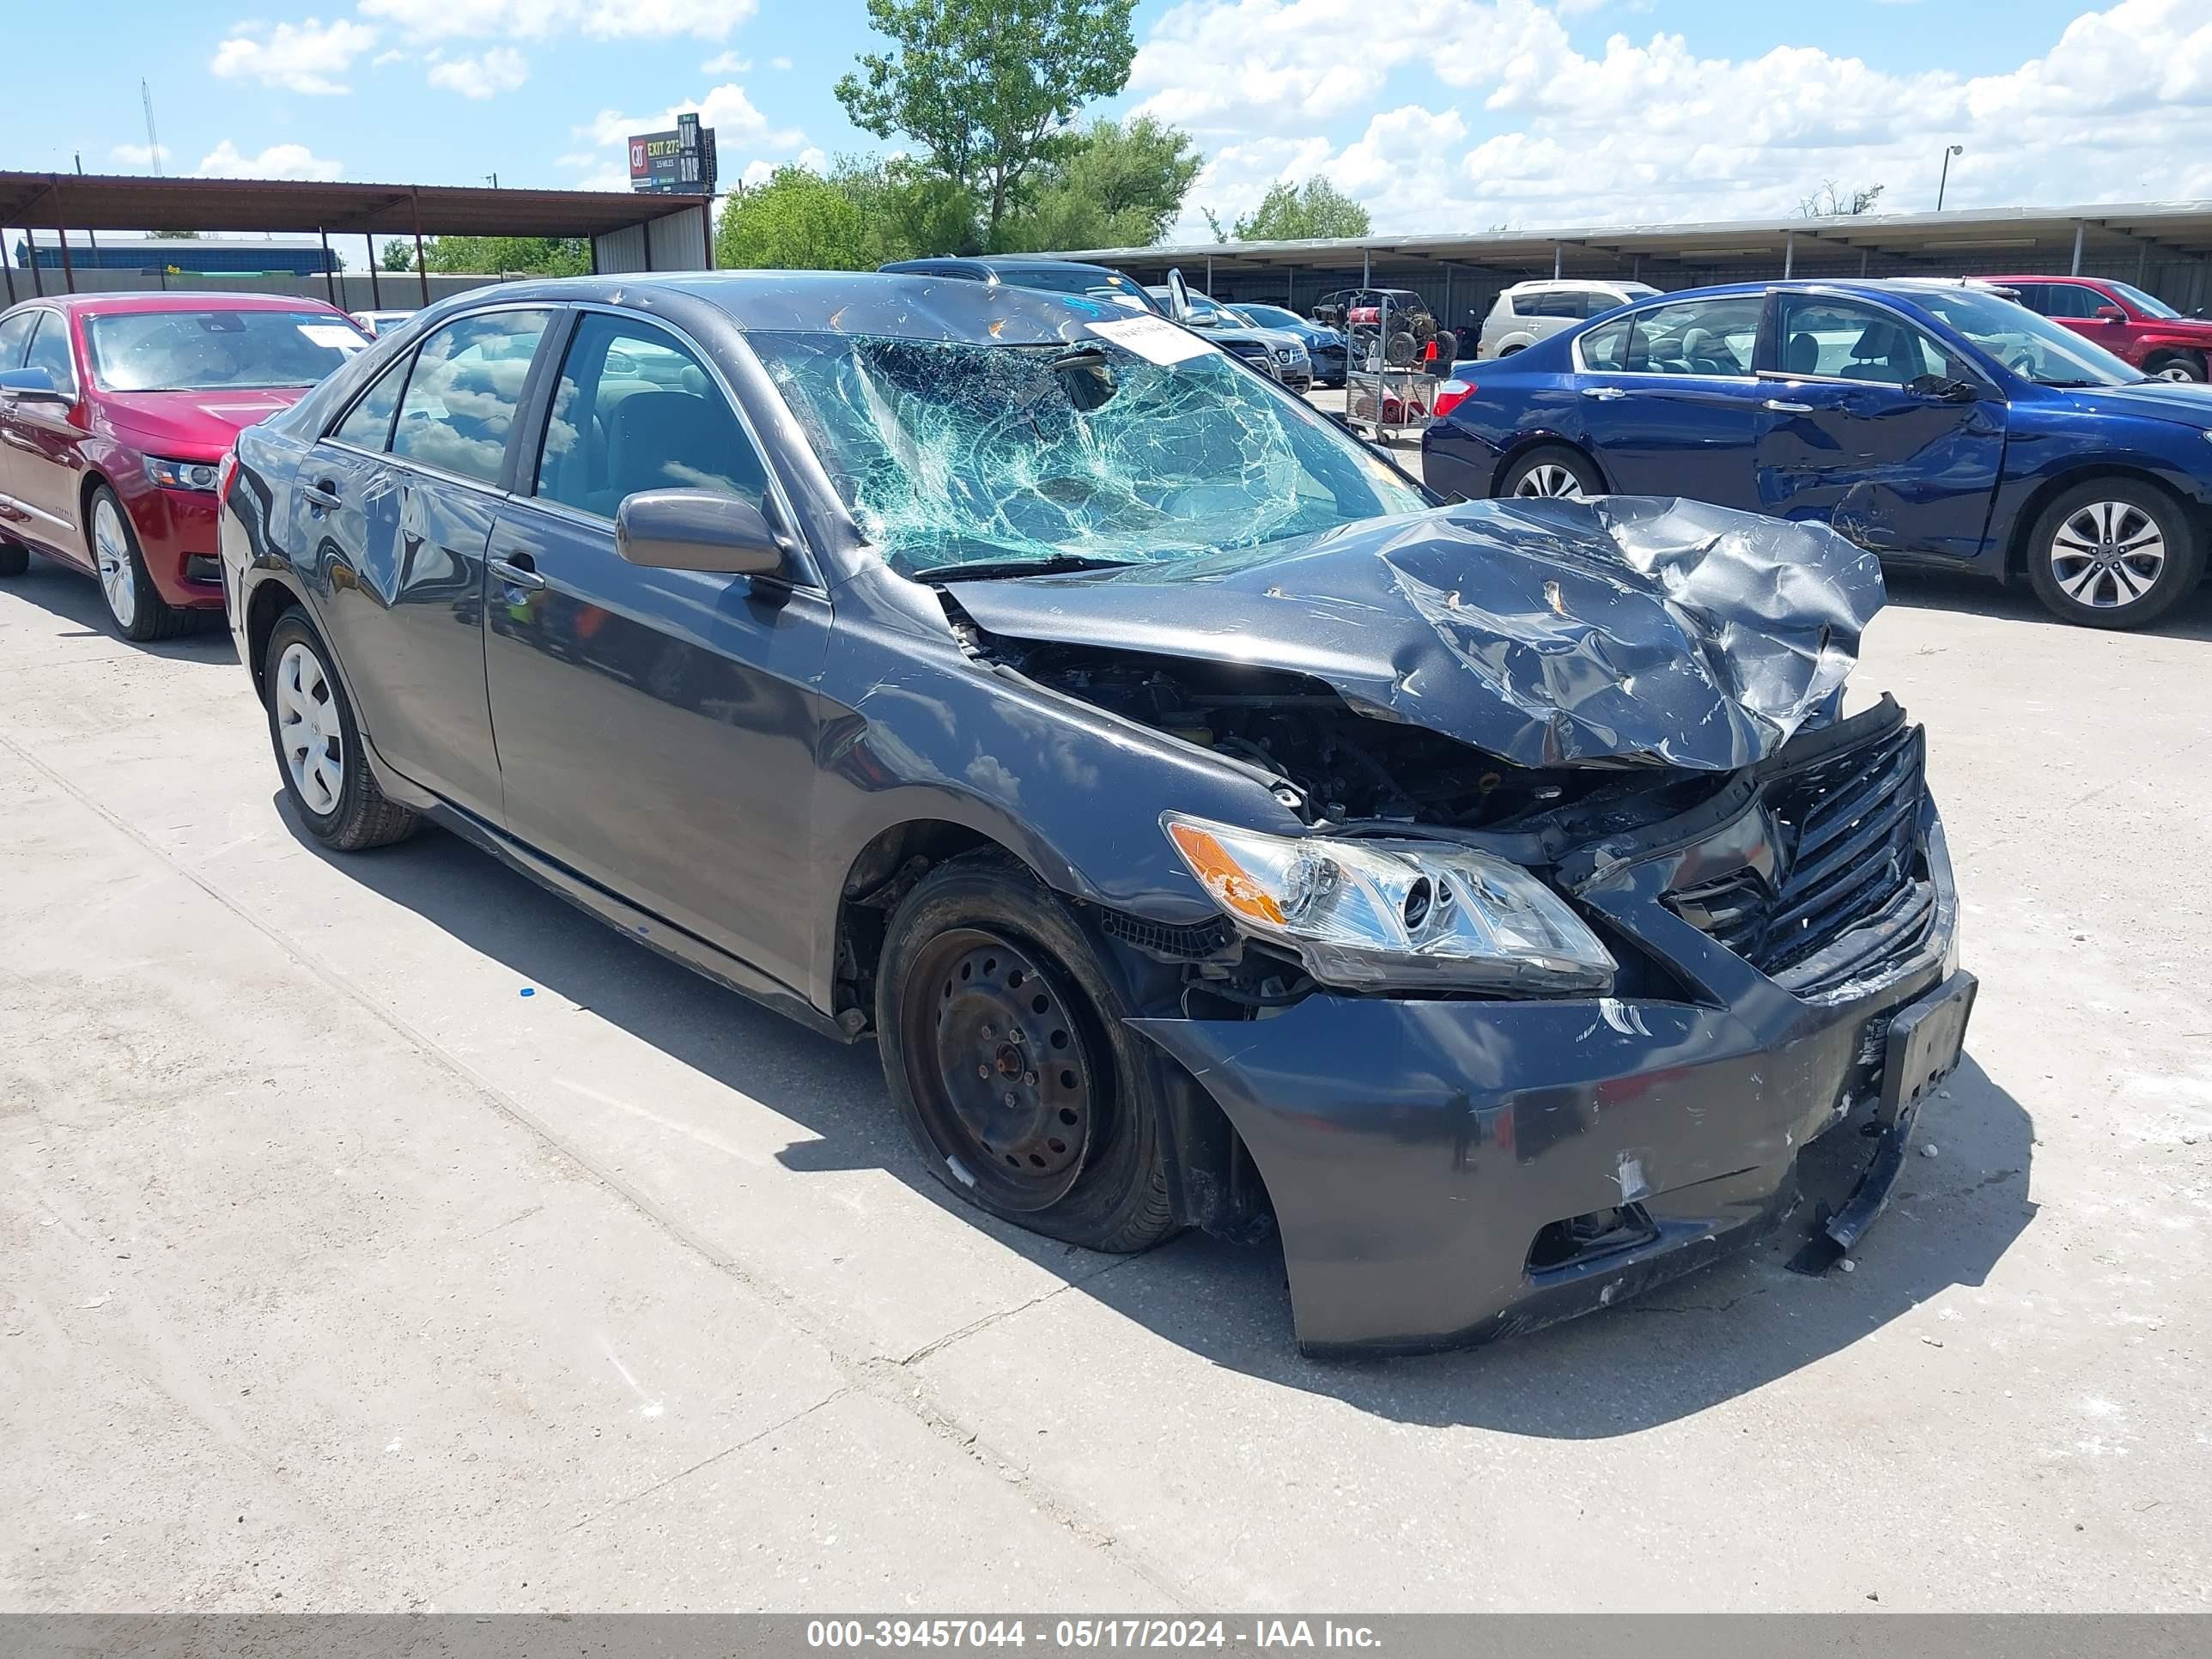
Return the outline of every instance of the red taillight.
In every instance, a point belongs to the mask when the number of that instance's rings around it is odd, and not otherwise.
[[[219,462],[216,488],[219,511],[227,506],[228,499],[237,474],[239,464],[235,448],[225,452]]]
[[[1434,403],[1434,416],[1441,419],[1477,390],[1476,385],[1455,377],[1443,381],[1438,386]]]

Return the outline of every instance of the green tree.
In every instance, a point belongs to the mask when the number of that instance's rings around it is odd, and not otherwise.
[[[416,263],[412,245],[397,237],[387,240],[382,249],[380,264],[382,270],[390,272],[402,272],[412,270]]]
[[[1121,92],[1135,52],[1130,20],[1135,0],[867,0],[871,24],[896,48],[892,53],[866,53],[836,86],[836,96],[856,125],[882,138],[903,132],[927,148],[930,164],[981,204],[985,240],[997,246],[1000,227],[1036,173],[1067,153],[1067,126],[1085,103]]]
[[[1007,251],[1039,252],[1144,246],[1157,242],[1172,222],[1204,161],[1188,135],[1146,116],[1126,124],[1101,119],[1072,139],[1066,155],[1042,177],[1030,198],[1003,225],[1000,245]]]
[[[803,270],[866,270],[877,264],[868,221],[852,193],[802,166],[779,167],[765,185],[732,195],[723,210],[716,240],[716,263],[723,267]]]
[[[1366,236],[1371,230],[1370,216],[1364,206],[1317,175],[1298,188],[1281,181],[1270,187],[1257,208],[1249,215],[1237,219],[1229,234],[1237,241],[1269,241]]]
[[[591,269],[589,242],[580,238],[441,236],[428,246],[426,258],[428,269],[434,272],[467,274],[524,273],[548,276],[580,276]]]

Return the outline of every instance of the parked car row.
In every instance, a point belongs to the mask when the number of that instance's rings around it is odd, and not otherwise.
[[[2052,612],[2070,622],[2124,629],[2156,622],[2197,590],[2212,520],[2212,393],[2146,374],[2054,319],[2015,301],[2011,288],[1957,279],[1748,283],[1655,296],[1570,326],[1508,358],[1462,365],[1443,389],[1446,415],[1424,434],[1425,477],[1457,498],[1670,494],[1832,526],[1886,561],[2026,580]]]
[[[1956,898],[1918,731],[1890,701],[1841,719],[1842,682],[1882,592],[1873,557],[1827,531],[1683,501],[1444,505],[1308,402],[1119,299],[917,275],[666,274],[515,284],[451,299],[344,362],[290,408],[240,433],[216,489],[226,609],[296,823],[333,850],[359,853],[437,822],[654,947],[841,1040],[871,1037],[924,1165],[957,1198],[1047,1236],[1105,1251],[1139,1250],[1188,1225],[1245,1240],[1280,1231],[1298,1340],[1310,1348],[1412,1348],[1501,1336],[1609,1304],[1762,1238],[1797,1202],[1799,1150],[1817,1139],[1865,1168],[1807,1245],[1825,1265],[1880,1209],[1924,1103],[1958,1059],[1976,988],[1954,964]]]

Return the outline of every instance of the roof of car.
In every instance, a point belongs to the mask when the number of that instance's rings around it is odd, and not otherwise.
[[[1627,289],[1648,289],[1651,286],[1633,279],[1597,279],[1555,277],[1547,279],[1529,279],[1510,284],[1502,292],[1517,292],[1541,289],[1561,289],[1577,291],[1616,291]]]
[[[1029,256],[937,256],[890,263],[878,268],[880,274],[927,274],[967,268],[994,274],[1002,271],[1042,270],[1120,275],[1109,267],[1084,262]]]
[[[651,306],[645,295],[679,296],[712,307],[745,331],[819,332],[1004,344],[1041,344],[1067,341],[1091,320],[1127,320],[1131,313],[1123,304],[944,274],[820,271],[732,270],[639,273],[516,282],[440,303],[441,315],[495,295],[501,303],[546,300]]]
[[[307,309],[346,314],[322,300],[306,296],[208,290],[157,290],[26,296],[26,302],[53,306],[70,312],[96,311],[106,315],[167,311],[270,310],[294,312]]]

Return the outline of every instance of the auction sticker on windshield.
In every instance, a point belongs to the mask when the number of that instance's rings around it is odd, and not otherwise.
[[[1091,331],[1157,365],[1168,366],[1215,350],[1210,343],[1162,319],[1147,315],[1121,320],[1088,325]]]
[[[297,324],[299,332],[313,344],[348,351],[365,349],[369,342],[353,329],[343,325]]]

